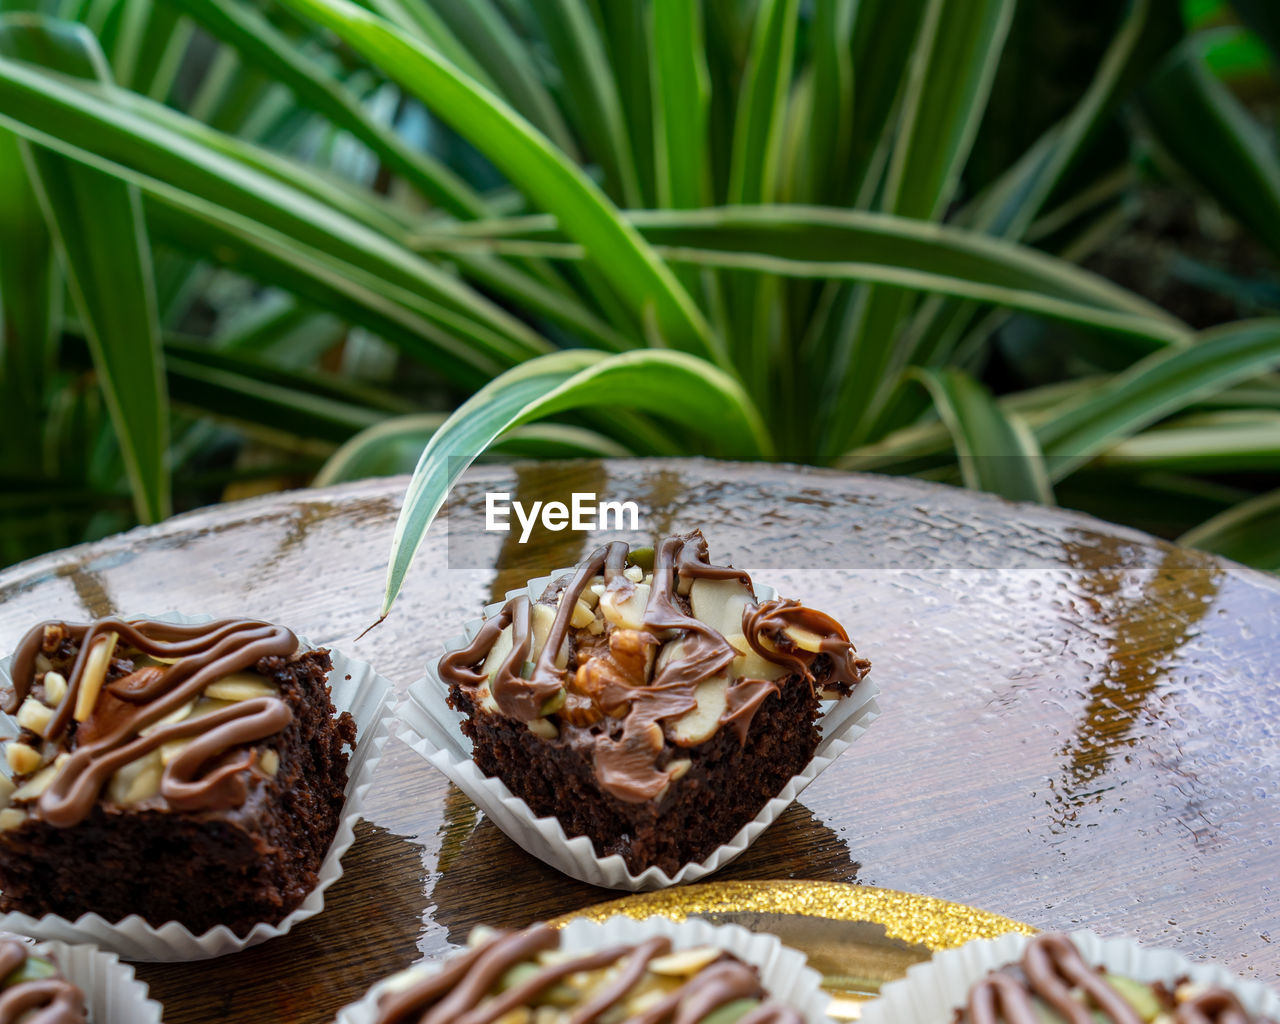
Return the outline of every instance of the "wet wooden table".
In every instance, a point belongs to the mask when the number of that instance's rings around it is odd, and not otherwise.
[[[727,559],[846,622],[882,690],[883,717],[722,878],[850,881],[928,894],[979,906],[1042,927],[1092,926],[1215,960],[1241,975],[1276,984],[1280,969],[1280,580],[1076,514],[1025,506],[921,482],[789,468],[691,462],[618,461],[475,469],[458,488],[449,512],[432,530],[390,620],[358,642],[352,641],[377,615],[389,542],[405,480],[378,481],[223,505],[0,572],[0,645],[9,650],[32,621],[166,610],[271,618],[374,664],[403,690],[481,605],[549,567],[570,564],[593,545],[630,534],[541,533],[521,547],[512,536],[482,533],[485,491],[503,491],[522,501],[565,500],[575,490],[638,503],[647,534],[703,527],[717,561]],[[435,770],[394,740],[341,880],[330,891],[325,911],[281,940],[211,963],[139,967],[170,1022],[324,1022],[381,975],[461,941],[476,922],[519,925],[595,903],[614,895],[567,879],[515,847]]]

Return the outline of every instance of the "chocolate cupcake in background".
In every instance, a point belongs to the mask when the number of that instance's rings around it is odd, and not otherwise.
[[[905,978],[886,985],[879,998],[862,1009],[863,1024],[1276,1024],[1280,1019],[1280,995],[1262,985],[1237,978],[1217,965],[1192,963],[1173,951],[1147,949],[1128,939],[1104,939],[1087,930],[1069,934],[1007,935],[995,940],[980,940],[935,955],[930,961],[912,967]]]
[[[161,1005],[148,998],[148,987],[136,979],[133,968],[121,963],[117,956],[89,946],[72,946],[57,942],[41,943],[0,932],[0,1024],[161,1024]]]
[[[96,942],[135,959],[190,959],[227,952],[281,933],[322,905],[322,889],[341,873],[336,859],[349,846],[357,808],[352,804],[357,721],[364,736],[358,760],[364,786],[388,731],[387,684],[367,668],[302,643],[290,629],[257,620],[173,621],[112,618],[84,624],[48,622],[33,626],[4,665],[3,693],[10,731],[4,754],[10,774],[0,784],[0,909],[10,927],[43,937]],[[343,692],[342,711],[334,707],[329,679]]]
[[[844,628],[828,615],[792,600],[781,600],[742,570],[712,563],[704,537],[697,530],[636,551],[619,542],[599,548],[576,567],[533,582],[487,610],[447,652],[399,711],[411,729],[410,743],[465,790],[518,844],[564,872],[591,883],[634,890],[701,878],[739,854],[878,714],[867,661],[859,657]]]
[[[422,963],[384,979],[360,1001],[341,1010],[337,1024],[440,1024],[482,1020],[554,1024],[593,1021],[675,1021],[713,1024],[828,1024],[818,975],[804,966],[804,957],[767,935],[755,935],[735,926],[715,927],[698,920],[679,923],[664,919],[612,918],[602,923],[574,920],[561,930],[540,923],[515,933],[476,928],[465,950],[439,961]]]

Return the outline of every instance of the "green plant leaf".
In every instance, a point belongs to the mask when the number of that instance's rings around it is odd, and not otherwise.
[[[1231,5],[1239,15],[1242,21],[1264,41],[1272,52],[1273,60],[1280,61],[1280,11],[1271,0],[1231,0]]]
[[[24,155],[31,184],[57,250],[69,293],[88,338],[99,385],[104,395],[132,491],[136,513],[143,522],[157,522],[171,513],[171,486],[166,456],[169,434],[169,420],[151,256],[137,192],[129,185],[37,146],[25,146]],[[13,15],[0,22],[0,52],[5,58],[45,63],[67,74],[106,79],[110,72],[93,36],[81,26]]]
[[[797,194],[806,201],[836,205],[848,186],[842,179],[850,165],[856,109],[854,102],[854,68],[852,58],[853,35],[858,5],[857,0],[816,0],[812,44],[814,48],[811,96],[807,130],[797,149],[804,149],[802,175],[805,182]]]
[[[1267,134],[1229,90],[1208,72],[1197,49],[1189,41],[1171,54],[1144,91],[1141,105],[1158,139],[1175,161],[1229,210],[1275,253],[1280,253],[1280,161]]]
[[[275,177],[198,142],[199,131],[186,134],[165,130],[164,121],[178,115],[166,114],[144,119],[112,99],[114,92],[81,87],[27,65],[0,60],[0,122],[33,141],[133,183],[178,209],[208,211],[210,230],[225,232],[232,223],[241,227],[243,236],[267,236],[293,251],[310,253],[367,283],[391,302],[440,327],[428,327],[423,340],[448,352],[454,359],[478,366],[508,364],[548,348],[547,342],[486,298],[377,231],[343,214],[339,203],[327,204]],[[285,272],[306,273],[299,265],[290,265]],[[129,107],[147,102],[133,96]],[[282,258],[301,265],[302,256]]]
[[[0,252],[22,255],[18,258],[0,258],[0,396],[6,415],[5,439],[0,462],[9,472],[37,476],[43,464],[42,439],[46,392],[52,375],[63,287],[57,268],[50,235],[31,185],[17,137],[0,129]]]
[[[508,178],[534,201],[558,217],[563,229],[592,254],[593,264],[630,307],[637,323],[652,322],[659,338],[668,345],[725,362],[723,344],[713,335],[698,309],[671,272],[618,213],[597,186],[556,147],[499,98],[474,83],[427,46],[374,15],[345,0],[285,0],[289,7],[320,22],[398,81],[488,157]]]
[[[1212,552],[1265,571],[1280,572],[1280,490],[1276,490],[1230,508],[1182,535],[1178,541],[1184,545]]]
[[[730,169],[728,198],[730,203],[752,204],[775,200],[781,156],[782,130],[792,78],[799,0],[762,0],[757,11],[751,51],[741,88]]]
[[[893,113],[900,102],[908,69],[912,62],[916,37],[925,14],[927,0],[858,0],[854,30],[852,62],[857,100],[855,105],[851,144],[851,164],[845,199],[861,207],[871,206],[881,183],[895,126]]]
[[[1052,479],[1060,479],[1110,445],[1187,406],[1280,365],[1280,318],[1236,323],[1205,332],[1193,346],[1153,354],[1097,387],[1089,396],[1065,408],[1035,428],[1035,434],[1045,454]]]
[[[429,0],[431,8],[442,18],[459,41],[479,64],[486,68],[502,97],[517,111],[555,144],[571,160],[580,160],[580,153],[577,144],[539,71],[533,50],[528,43],[504,17],[493,0]]]
[[[542,28],[564,80],[563,96],[587,153],[603,170],[606,189],[620,205],[642,206],[639,177],[623,113],[623,107],[604,42],[583,0],[530,0],[530,6]]]
[[[1177,472],[1221,473],[1280,470],[1280,413],[1261,410],[1243,410],[1190,415],[1135,435],[1108,447],[1097,459],[1098,468],[1115,468],[1125,472],[1154,469]]]
[[[298,102],[313,109],[366,144],[391,169],[402,176],[434,202],[460,217],[477,217],[486,213],[483,201],[468,184],[433,157],[412,147],[393,131],[370,117],[358,99],[251,6],[230,0],[175,0],[178,6],[210,32],[236,48],[256,68],[289,88]]]
[[[1032,501],[1052,505],[1052,490],[1038,444],[1025,423],[1015,415],[1006,415],[983,385],[964,372],[956,369],[916,369],[912,374],[927,388],[942,419],[952,436],[965,485],[973,489],[989,491],[1014,501]]]
[[[655,171],[658,205],[672,208],[694,208],[702,205],[710,192],[707,141],[710,95],[709,74],[706,63],[701,8],[684,0],[654,0],[651,11],[654,66]]]
[[[721,454],[745,456],[770,454],[771,444],[758,411],[736,381],[706,361],[681,353],[658,351],[633,352],[610,356],[589,351],[571,351],[535,358],[495,379],[459,407],[431,438],[416,467],[398,521],[389,564],[383,615],[391,608],[415,554],[452,485],[471,462],[507,431],[537,418],[584,407],[616,407],[649,411],[679,423],[707,441]]]
[[[879,206],[885,212],[927,220],[938,218],[954,193],[984,111],[1014,7],[1013,0],[929,0],[905,83],[899,131],[894,143]],[[899,288],[869,288],[854,301],[836,338],[826,404],[828,415],[825,431],[834,446],[828,454],[839,452],[868,433],[897,376],[891,371],[907,362],[901,351],[899,331],[909,307],[910,294]]]
[[[728,269],[742,269],[789,276],[869,281],[958,296],[1083,324],[1133,339],[1135,355],[1190,340],[1190,330],[1157,306],[1069,262],[1030,248],[965,230],[887,215],[822,207],[782,205],[679,211],[629,211],[624,216],[667,260]],[[469,246],[555,258],[582,259],[583,250],[569,245],[551,217],[529,217],[458,225],[418,236],[412,243],[426,251],[466,251]]]
[[[388,476],[412,472],[428,442],[448,417],[442,413],[422,413],[393,418],[368,428],[348,440],[326,462],[312,482],[312,486],[319,487],[376,476]],[[499,438],[490,448],[490,453],[520,458],[557,459],[619,457],[631,454],[628,449],[594,431],[560,424],[530,424],[518,428]]]

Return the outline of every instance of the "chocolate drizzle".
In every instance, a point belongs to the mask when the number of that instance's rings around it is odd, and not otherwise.
[[[1113,1024],[1143,1024],[1143,1018],[1100,971],[1088,965],[1067,935],[1047,932],[1030,940],[1018,965],[991,973],[970,988],[965,1015],[971,1024],[1040,1024],[1041,1019],[1034,1002],[1038,999],[1069,1024],[1096,1024],[1099,1015]],[[1249,1016],[1233,994],[1222,988],[1209,988],[1179,1002],[1172,1017],[1179,1024],[1248,1024]]]
[[[280,732],[294,717],[287,704],[273,696],[244,700],[202,716],[166,723],[162,721],[199,697],[207,686],[233,673],[252,669],[264,657],[293,655],[299,643],[290,630],[259,621],[234,619],[191,625],[107,618],[88,624],[43,623],[26,634],[13,659],[13,689],[3,708],[12,715],[37,681],[36,660],[46,642],[46,628],[56,640],[79,646],[64,694],[42,736],[67,751],[56,775],[31,810],[54,827],[73,826],[87,818],[106,783],[117,770],[172,741],[196,738],[163,768],[159,792],[170,807],[180,811],[223,810],[242,805],[247,797],[246,770],[252,767],[256,754],[249,749],[226,761],[225,753]],[[113,644],[118,666],[125,651],[172,664],[148,665],[103,683],[86,718],[72,727],[92,650],[101,643]]]
[[[531,672],[522,674],[533,644],[529,598],[523,594],[512,598],[482,627],[469,645],[442,658],[438,668],[444,682],[475,690],[486,685],[501,714],[530,723],[569,702],[569,722],[589,730],[595,774],[601,787],[622,801],[637,803],[661,798],[674,777],[688,767],[688,762],[668,756],[664,726],[698,707],[698,685],[718,677],[726,677],[725,710],[717,724],[729,726],[744,745],[755,716],[768,697],[779,692],[779,680],[731,675],[734,660],[750,651],[814,686],[817,661],[824,657],[824,687],[844,695],[869,671],[869,663],[858,657],[843,628],[829,616],[793,601],[757,602],[749,575],[743,570],[710,563],[707,542],[699,531],[664,538],[655,551],[652,578],[639,630],[613,626],[607,636],[608,652],[585,657],[580,649],[576,677],[555,665],[577,604],[591,580],[603,572],[606,597],[619,605],[633,596],[637,584],[624,574],[629,547],[618,541],[595,550],[562,585],[555,617]],[[727,636],[687,611],[683,598],[697,580],[737,580],[744,587],[741,650]],[[512,649],[489,679],[481,665],[506,627],[511,626]],[[679,644],[678,656],[659,658],[652,679],[643,667],[663,645]],[[622,715],[621,727],[593,725],[605,716]],[[804,649],[792,637],[798,629],[814,650]],[[591,701],[600,709],[590,715]]]
[[[559,947],[559,934],[547,925],[538,924],[519,932],[500,931],[407,988],[380,998],[378,1024],[490,1024],[519,1007],[532,1007],[542,995],[569,976],[619,965],[613,977],[567,1015],[567,1024],[594,1024],[625,999],[645,975],[650,961],[671,951],[670,939],[656,936],[638,944],[607,949],[542,964],[534,961],[538,954]],[[643,1011],[625,1018],[634,1024],[696,1024],[721,1007],[740,999],[763,1001],[767,997],[754,968],[726,955],[697,973]],[[742,1024],[803,1024],[803,1017],[793,1009],[772,1002],[762,1003],[742,1018]],[[526,963],[531,966],[529,972],[500,992],[494,990],[511,969]]]
[[[15,1024],[20,1020],[25,1024],[86,1024],[87,1018],[84,995],[80,989],[61,976],[54,974],[46,977],[20,981],[0,989],[0,1024]],[[26,965],[32,951],[28,945],[16,938],[2,937],[0,941],[0,979],[7,978]]]

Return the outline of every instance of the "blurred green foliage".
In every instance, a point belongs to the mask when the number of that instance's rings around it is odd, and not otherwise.
[[[9,562],[200,503],[267,488],[410,470],[426,445],[397,543],[391,594],[460,464],[494,442],[518,456],[715,453],[927,475],[1027,500],[1060,501],[1271,567],[1280,424],[1279,169],[1272,126],[1280,13],[1269,3],[982,0],[364,0],[0,0],[0,389],[8,406],[0,469],[0,561]]]

